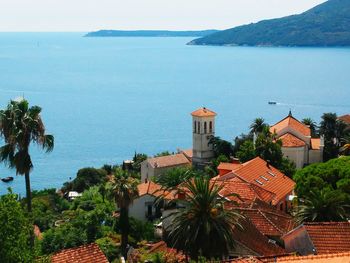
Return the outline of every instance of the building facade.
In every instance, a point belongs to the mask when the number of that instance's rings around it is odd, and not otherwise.
[[[211,161],[214,157],[213,145],[209,144],[210,139],[215,135],[215,121],[216,113],[204,107],[191,113],[192,117],[192,121],[193,129],[192,133],[193,143],[193,153],[192,162],[195,167],[199,168],[203,168],[207,163]]]
[[[297,168],[301,168],[308,164],[315,163],[323,161],[323,149],[324,147],[322,138],[312,138],[310,128],[292,116],[291,111],[289,115],[274,125],[270,127],[270,132],[275,134],[277,139],[282,140],[282,151],[284,156],[290,160],[294,162]]]

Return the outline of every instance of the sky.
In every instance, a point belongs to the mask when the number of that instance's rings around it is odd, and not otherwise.
[[[189,30],[212,29],[225,29],[240,25],[259,21],[263,19],[275,18],[302,12],[326,0],[0,0],[0,31],[30,32],[45,31],[74,31],[85,32],[103,29],[121,29],[126,30],[147,29]]]

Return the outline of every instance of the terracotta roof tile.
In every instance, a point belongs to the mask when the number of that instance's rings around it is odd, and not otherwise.
[[[218,185],[223,184],[223,189],[219,192],[223,196],[228,196],[231,194],[237,194],[239,198],[233,198],[233,196],[229,197],[228,198],[238,202],[239,203],[247,203],[251,204],[257,198],[265,202],[270,203],[275,198],[275,194],[264,189],[254,184],[245,181],[241,178],[234,176],[234,177],[222,180],[216,177],[212,179],[212,182],[216,182]]]
[[[350,125],[350,114],[348,114],[338,117],[339,120],[341,120],[347,124]]]
[[[295,223],[290,215],[280,212],[282,211],[273,210],[245,208],[239,208],[239,211],[244,215],[250,219],[252,223],[256,226],[259,231],[265,235],[279,237],[293,229]]]
[[[279,255],[268,257],[259,257],[260,262],[267,263],[349,263],[350,261],[350,252],[344,252],[342,253],[334,253],[318,255],[299,256],[295,255],[291,255],[277,256]]]
[[[311,149],[317,150],[321,149],[320,148],[321,141],[320,138],[311,138]]]
[[[217,169],[220,170],[227,170],[232,171],[236,169],[241,167],[241,164],[239,163],[228,163],[222,162],[218,165]]]
[[[193,149],[188,149],[184,150],[180,150],[180,153],[184,154],[187,158],[191,160],[193,156]]]
[[[162,189],[162,186],[155,183],[151,181],[148,182],[139,184],[138,187],[139,196],[142,196],[148,194],[156,197],[163,196],[164,196],[165,199],[173,199],[174,197],[171,193]]]
[[[256,185],[262,188],[275,194],[276,195],[273,201],[273,205],[277,204],[285,198],[288,194],[292,193],[295,186],[295,182],[277,169],[270,165],[265,161],[259,157],[257,157],[245,163],[243,163],[241,168],[234,170],[233,174],[241,178],[245,181]],[[222,176],[222,180],[230,176],[230,174]]]
[[[309,136],[311,135],[311,131],[309,127],[305,125],[298,120],[296,119],[292,116],[288,115],[288,116],[274,125],[270,127],[270,130],[273,134],[274,132],[278,133],[283,129],[287,127],[289,127],[294,130],[299,132],[305,136]]]
[[[100,249],[97,244],[93,243],[92,244],[80,246],[79,247],[61,250],[61,251],[56,253],[52,256],[51,261],[53,263],[108,263],[108,261],[106,257]]]
[[[177,154],[164,156],[147,159],[147,162],[154,168],[158,168],[175,166],[180,165],[188,165],[191,163],[190,162],[186,157],[184,154],[180,153],[181,154]]]
[[[282,141],[282,146],[285,147],[301,147],[306,145],[304,141],[298,138],[290,133],[286,133],[278,138],[279,139]]]
[[[350,222],[322,222],[318,223],[304,223],[304,226],[310,237],[318,254],[331,253],[350,251]]]
[[[208,109],[204,107],[202,108],[201,108],[197,110],[192,112],[191,114],[192,116],[201,117],[212,117],[218,115],[215,112]]]
[[[256,252],[259,256],[267,256],[279,254],[284,254],[285,250],[273,243],[256,228],[249,218],[245,218],[240,221],[241,226],[242,224],[242,229],[235,227],[234,232],[235,240],[240,243],[252,250]]]

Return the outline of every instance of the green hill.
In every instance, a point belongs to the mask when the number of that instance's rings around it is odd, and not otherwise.
[[[85,35],[87,37],[202,37],[219,31],[217,30],[213,30],[191,31],[179,31],[157,30],[136,30],[132,31],[120,30],[98,30],[100,31],[91,32]]]
[[[237,45],[260,46],[350,46],[350,0],[330,0],[301,14],[289,16],[277,19],[265,20],[253,24],[245,25],[222,31],[191,41],[189,44],[196,45]]]

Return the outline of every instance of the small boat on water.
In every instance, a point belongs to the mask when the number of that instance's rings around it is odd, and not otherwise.
[[[6,182],[14,181],[12,180],[15,178],[11,177],[5,177],[7,178],[2,178],[1,181]]]
[[[275,101],[269,101],[268,104],[271,105],[276,105],[278,103]]]

